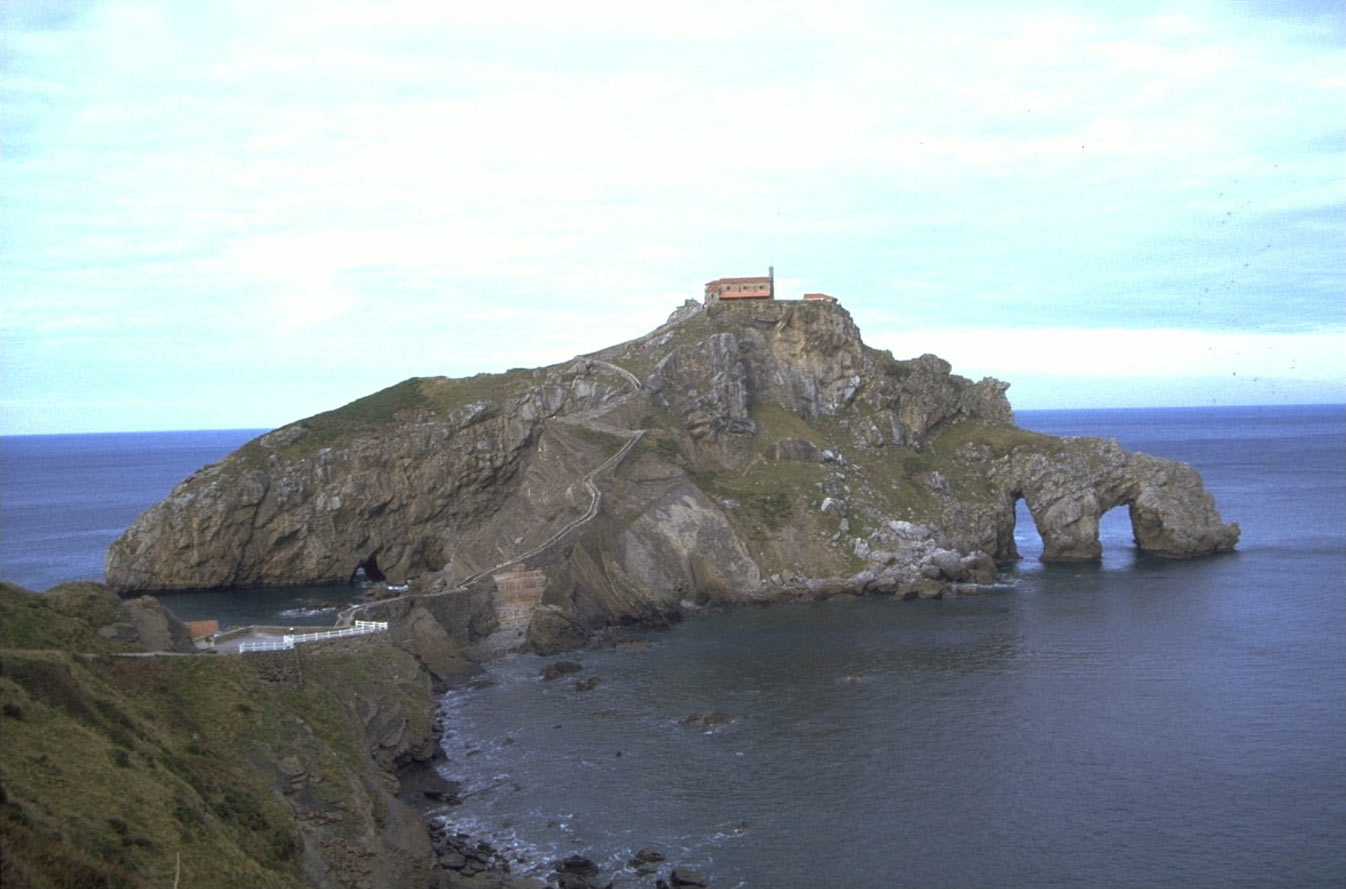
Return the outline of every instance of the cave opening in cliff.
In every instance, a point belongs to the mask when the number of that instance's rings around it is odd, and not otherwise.
[[[1015,521],[1011,530],[1012,556],[1013,560],[1037,561],[1043,552],[1043,543],[1033,518],[1022,493],[1015,491],[1013,507]]]
[[[376,554],[371,554],[368,558],[358,564],[353,571],[350,578],[351,582],[366,580],[374,582],[381,582],[386,579],[384,573],[379,569]]]

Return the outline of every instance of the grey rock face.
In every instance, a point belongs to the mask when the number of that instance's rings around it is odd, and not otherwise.
[[[123,604],[133,623],[138,641],[148,651],[163,651],[192,652],[196,650],[187,626],[152,596],[142,596],[137,598],[126,600]]]
[[[466,380],[411,380],[342,409],[273,431],[188,479],[136,521],[108,551],[108,581],[122,591],[346,580],[358,564],[414,585],[419,612],[386,605],[436,676],[459,669],[463,651],[501,628],[492,606],[492,573],[522,564],[548,579],[524,638],[535,651],[558,651],[578,645],[603,625],[670,620],[687,602],[736,601],[856,592],[929,597],[993,580],[996,562],[1014,559],[1015,502],[1026,501],[1051,562],[1096,559],[1100,515],[1117,505],[1129,505],[1138,548],[1175,558],[1224,552],[1236,545],[1238,526],[1224,523],[1194,469],[1094,439],[1059,440],[1016,429],[1003,382],[964,380],[933,354],[903,362],[865,346],[850,316],[838,306],[795,301],[685,308],[652,334],[555,367]]]
[[[626,574],[639,585],[650,590],[665,590],[675,595],[689,596],[698,590],[710,588],[723,592],[755,587],[761,579],[757,566],[718,506],[690,483],[674,489],[653,502],[627,525],[615,542]]]
[[[562,412],[578,412],[603,403],[627,387],[603,372],[558,370],[520,394],[489,403],[471,403],[441,416],[421,411],[390,427],[373,430],[354,429],[330,446],[292,456],[283,453],[284,446],[304,443],[307,420],[268,434],[222,461],[197,472],[141,517],[109,548],[106,565],[109,584],[124,591],[344,581],[372,558],[379,571],[394,582],[441,568],[451,559],[453,538],[495,510],[519,485],[545,421]]]
[[[1237,523],[1224,524],[1198,473],[1187,464],[1124,451],[1114,440],[1069,439],[1051,454],[1018,449],[992,471],[1012,499],[1024,498],[1043,541],[1043,561],[1082,561],[1100,558],[1099,525],[1102,514],[1117,506],[1128,505],[1136,544],[1143,553],[1178,558],[1206,555],[1232,550],[1240,536]]]

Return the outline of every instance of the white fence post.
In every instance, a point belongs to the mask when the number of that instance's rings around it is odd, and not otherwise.
[[[292,649],[298,643],[360,635],[388,630],[387,621],[356,621],[356,626],[301,634],[285,634],[278,640],[272,639],[257,641],[240,642],[239,653],[257,651],[282,650]]]

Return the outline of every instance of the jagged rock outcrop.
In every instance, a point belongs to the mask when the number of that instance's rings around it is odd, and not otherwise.
[[[1239,536],[1237,523],[1224,524],[1199,475],[1189,465],[1123,450],[1115,441],[1087,438],[1064,441],[1050,454],[1019,447],[991,472],[1012,498],[1024,498],[1043,542],[1044,561],[1084,561],[1100,558],[1098,533],[1101,516],[1114,507],[1128,505],[1136,545],[1140,551],[1156,556],[1183,557],[1206,555],[1232,550]],[[1010,550],[996,553],[1003,558],[1018,555]]]
[[[268,434],[185,481],[133,525],[108,551],[108,582],[130,590],[345,580],[357,566],[412,585],[422,608],[441,592],[468,590],[477,604],[456,614],[455,653],[478,644],[498,627],[491,610],[492,574],[524,563],[547,578],[525,639],[537,650],[563,647],[602,625],[673,620],[686,601],[744,601],[848,591],[927,597],[990,579],[995,561],[1014,559],[1015,502],[1025,500],[1044,542],[1044,560],[1097,559],[1099,517],[1114,506],[1129,505],[1139,550],[1179,558],[1227,551],[1237,542],[1238,525],[1224,523],[1192,467],[1139,454],[1100,439],[1057,439],[1017,429],[1000,380],[965,380],[933,354],[902,362],[865,345],[848,312],[824,303],[764,301],[679,308],[667,324],[645,336],[557,366],[461,380],[417,379]],[[427,614],[394,614],[431,651],[439,644]],[[455,655],[430,656],[435,673],[452,669]]]

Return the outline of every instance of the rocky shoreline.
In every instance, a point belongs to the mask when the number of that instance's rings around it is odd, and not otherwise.
[[[461,379],[413,378],[345,406],[272,431],[191,476],[142,516],[107,550],[108,586],[121,593],[341,581],[361,572],[399,594],[347,609],[336,623],[377,622],[387,630],[366,644],[390,646],[424,694],[437,694],[497,655],[523,649],[546,657],[613,640],[623,627],[666,626],[699,609],[854,595],[915,599],[981,592],[996,581],[997,565],[1016,560],[1016,505],[1027,505],[1048,562],[1089,562],[1100,558],[1099,519],[1110,509],[1127,506],[1138,553],[1184,559],[1231,551],[1239,538],[1238,523],[1225,523],[1195,469],[1098,439],[1057,439],[1017,428],[1002,381],[964,379],[933,354],[903,361],[865,345],[853,320],[840,306],[774,300],[758,305],[686,305],[654,332],[562,364]],[[395,713],[375,693],[352,702],[380,771],[403,775],[403,791],[433,809],[452,802],[454,788],[434,782],[428,711]],[[482,839],[434,822],[438,886],[540,886],[515,875],[543,871],[543,863],[510,861]],[[592,865],[568,859],[551,868],[550,883],[563,888],[605,885]],[[670,886],[697,886],[700,878],[671,864],[645,876]],[[417,868],[430,860],[426,837],[415,836]],[[370,849],[388,845],[386,836],[360,834]]]
[[[746,605],[764,606],[780,602],[848,597],[933,598],[949,595],[978,595],[997,588],[997,565],[988,559],[970,558],[943,548],[927,536],[928,528],[896,522],[873,534],[855,553],[867,567],[852,578],[813,578],[791,575],[763,579],[775,592],[769,597],[719,599],[700,604],[687,600],[662,617],[622,627],[607,626],[578,637],[572,624],[558,638],[530,633],[529,651],[554,657],[540,668],[540,680],[572,682],[576,692],[592,691],[605,680],[584,674],[583,664],[573,658],[578,652],[648,644],[632,639],[630,630],[664,629],[684,619],[710,616]],[[434,853],[434,888],[475,887],[481,889],[598,889],[627,886],[654,889],[693,889],[710,885],[697,871],[667,860],[661,851],[643,847],[616,873],[603,873],[592,860],[576,854],[558,861],[544,861],[502,848],[457,823],[451,809],[460,803],[463,786],[442,776],[437,766],[448,761],[440,740],[454,730],[441,702],[435,706],[430,729],[436,748],[431,758],[406,763],[396,770],[401,789],[400,798],[421,811]],[[490,655],[450,678],[439,673],[437,684],[442,694],[479,682],[484,666],[507,651],[488,646],[477,649]],[[729,713],[690,713],[679,724],[707,731],[733,718]]]
[[[451,813],[443,809],[461,804],[462,785],[444,778],[435,766],[446,761],[439,742],[451,729],[446,711],[437,705],[431,729],[439,751],[434,757],[410,765],[398,771],[402,799],[418,807],[424,817],[434,853],[433,876],[435,889],[549,889],[612,889],[616,886],[646,886],[652,889],[710,889],[710,882],[693,869],[670,861],[664,852],[644,847],[634,853],[620,873],[604,874],[596,862],[577,853],[555,861],[538,861],[518,852],[500,849],[483,837],[461,829]],[[544,682],[578,675],[584,668],[577,661],[561,659],[546,663],[539,675]],[[591,690],[603,680],[595,676],[585,680],[574,680],[577,693]],[[609,648],[619,644],[610,632],[592,641],[590,647]],[[461,687],[475,680],[465,677],[455,687]],[[547,870],[546,879],[529,875]],[[713,714],[705,719],[710,720],[725,714]]]

